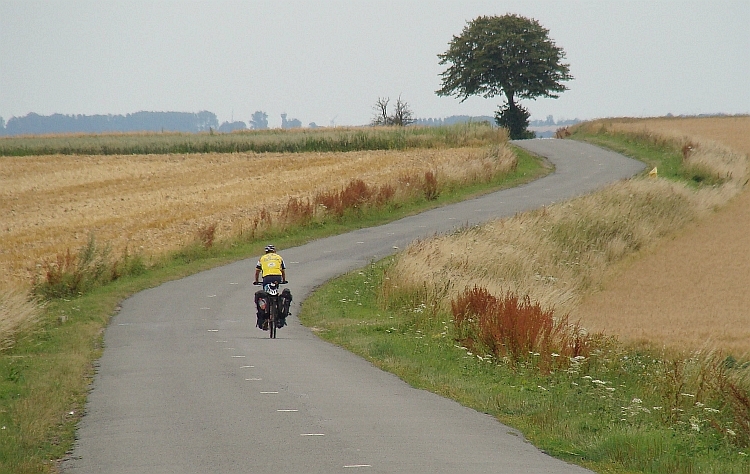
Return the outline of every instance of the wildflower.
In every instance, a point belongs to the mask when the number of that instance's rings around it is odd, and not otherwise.
[[[736,432],[733,430],[728,428],[726,431],[727,431],[727,435],[728,434],[731,436],[736,436]]]
[[[699,426],[700,420],[695,417],[691,417],[689,421],[691,426],[691,429],[696,431],[700,432],[700,424]]]

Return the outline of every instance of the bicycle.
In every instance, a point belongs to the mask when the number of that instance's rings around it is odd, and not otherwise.
[[[276,332],[278,328],[277,323],[281,318],[280,285],[289,283],[286,281],[273,281],[264,285],[262,282],[254,282],[254,285],[263,286],[263,290],[267,296],[268,325],[269,335],[270,338],[276,338]]]

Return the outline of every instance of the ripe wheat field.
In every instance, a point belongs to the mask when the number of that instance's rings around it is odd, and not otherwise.
[[[616,272],[606,281],[603,291],[591,295],[572,314],[590,328],[618,335],[632,341],[643,341],[681,348],[702,349],[718,348],[741,355],[750,352],[750,191],[747,184],[741,193],[720,210],[692,224]],[[647,130],[668,136],[687,136],[697,142],[718,142],[750,157],[750,117],[674,118],[635,120],[617,123],[615,127],[631,131]]]
[[[83,156],[79,155],[62,155],[3,157],[0,169],[0,266],[0,287],[30,282],[44,261],[54,261],[55,255],[83,248],[92,234],[100,245],[109,245],[114,258],[126,251],[151,257],[195,242],[199,229],[216,225],[216,239],[249,232],[256,226],[260,215],[278,217],[291,198],[308,199],[320,192],[343,188],[355,177],[374,187],[390,182],[396,191],[416,186],[427,171],[434,173],[439,182],[472,180],[483,174],[497,172],[497,155],[490,157],[485,147],[424,149],[315,153],[251,153]]]

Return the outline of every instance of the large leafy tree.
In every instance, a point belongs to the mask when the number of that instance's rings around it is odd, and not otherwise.
[[[446,52],[438,55],[441,65],[451,64],[442,74],[442,86],[436,93],[440,96],[456,96],[463,101],[474,95],[490,98],[501,94],[505,96],[506,102],[495,115],[498,125],[508,127],[511,138],[525,138],[531,135],[527,132],[529,113],[516,102],[520,99],[534,99],[538,97],[558,98],[558,93],[568,89],[562,82],[573,78],[569,72],[569,65],[564,63],[565,52],[548,37],[549,32],[535,20],[512,14],[501,16],[481,16],[468,23],[461,34],[453,37]]]

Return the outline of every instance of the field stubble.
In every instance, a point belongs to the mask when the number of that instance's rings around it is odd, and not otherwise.
[[[395,190],[415,186],[426,172],[431,171],[440,182],[470,180],[483,173],[496,171],[486,150],[474,148],[457,149],[426,149],[402,151],[367,151],[342,153],[142,155],[130,156],[69,156],[5,157],[0,175],[0,214],[4,215],[0,238],[0,269],[5,285],[11,281],[28,281],[40,262],[84,245],[92,232],[100,242],[106,242],[116,255],[126,249],[149,256],[180,248],[194,241],[199,229],[216,224],[216,238],[233,236],[250,230],[261,211],[276,217],[282,213],[290,198],[313,199],[317,193],[343,188],[355,177],[374,187],[392,182]]]
[[[670,347],[708,350],[716,347],[743,357],[750,353],[750,268],[750,193],[747,188],[747,175],[735,170],[735,184],[740,186],[739,193],[715,212],[708,213],[704,219],[698,219],[652,248],[640,258],[625,262],[602,284],[602,291],[590,295],[573,314],[592,328],[623,336],[625,340],[650,342]],[[735,150],[746,167],[750,151],[750,117],[674,118],[614,121],[611,129],[639,135],[658,135],[698,146],[698,150],[720,150],[728,147]]]

